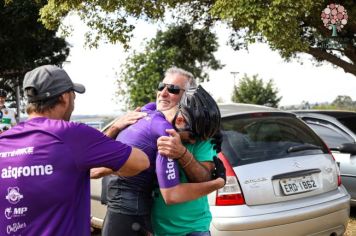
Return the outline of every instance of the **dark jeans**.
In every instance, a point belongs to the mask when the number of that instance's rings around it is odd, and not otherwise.
[[[128,236],[144,236],[149,235],[152,230],[149,216],[145,216],[129,215],[113,212],[108,209],[104,220],[102,232],[102,236],[121,236],[119,235]]]

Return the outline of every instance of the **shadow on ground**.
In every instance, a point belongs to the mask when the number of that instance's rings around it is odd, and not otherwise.
[[[101,231],[96,229],[97,230],[93,230],[91,234],[91,236],[101,236]]]

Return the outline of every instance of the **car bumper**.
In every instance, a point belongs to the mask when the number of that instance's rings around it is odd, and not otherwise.
[[[298,208],[286,211],[275,212],[267,214],[256,215],[244,217],[213,217],[211,228],[212,235],[217,235],[221,236],[232,235],[236,236],[241,235],[248,236],[250,235],[257,236],[261,235],[266,236],[271,235],[286,235],[290,236],[295,235],[331,235],[332,233],[336,233],[336,235],[342,235],[346,229],[348,222],[350,207],[350,197],[347,193],[343,197],[311,206]]]
[[[354,175],[345,175],[341,174],[341,176],[342,184],[344,185],[351,197],[351,202],[350,200],[351,206],[355,207],[356,205],[356,176]]]
[[[91,226],[94,228],[101,229],[103,224],[103,221],[105,217],[107,208],[104,204],[103,206],[99,200],[93,200],[92,198],[91,203],[91,213],[92,211],[91,220]]]

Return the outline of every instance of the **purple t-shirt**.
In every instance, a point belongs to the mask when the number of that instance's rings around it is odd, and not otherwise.
[[[117,170],[125,163],[131,152],[131,147],[111,139],[94,129],[82,124],[38,117],[21,123],[0,135],[0,235],[22,236],[27,235],[47,235],[51,236],[60,235],[90,235],[90,191],[89,168],[104,166]]]
[[[138,175],[129,178],[129,180],[135,187],[144,189],[148,186],[152,186],[152,182],[156,171],[156,173],[159,185],[162,188],[167,188],[172,187],[180,183],[179,180],[179,174],[177,162],[169,158],[161,156],[157,151],[157,139],[162,136],[168,136],[165,130],[168,129],[173,129],[172,125],[167,121],[161,112],[142,109],[142,111],[148,113],[148,115],[140,120],[136,123],[130,126],[121,132],[118,137],[117,140],[140,149],[148,155],[150,162],[150,168],[142,172]]]

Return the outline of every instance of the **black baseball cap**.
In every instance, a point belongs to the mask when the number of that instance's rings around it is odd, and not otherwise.
[[[6,98],[7,97],[7,93],[4,89],[0,89],[0,97],[2,97]]]
[[[59,95],[65,92],[72,90],[78,93],[85,93],[85,88],[82,84],[74,83],[72,81],[68,75],[63,69],[53,65],[43,65],[32,70],[26,73],[24,78],[23,85],[23,89],[34,88],[37,92],[37,96],[31,96],[27,94],[28,100],[29,102],[33,102],[45,100]]]

